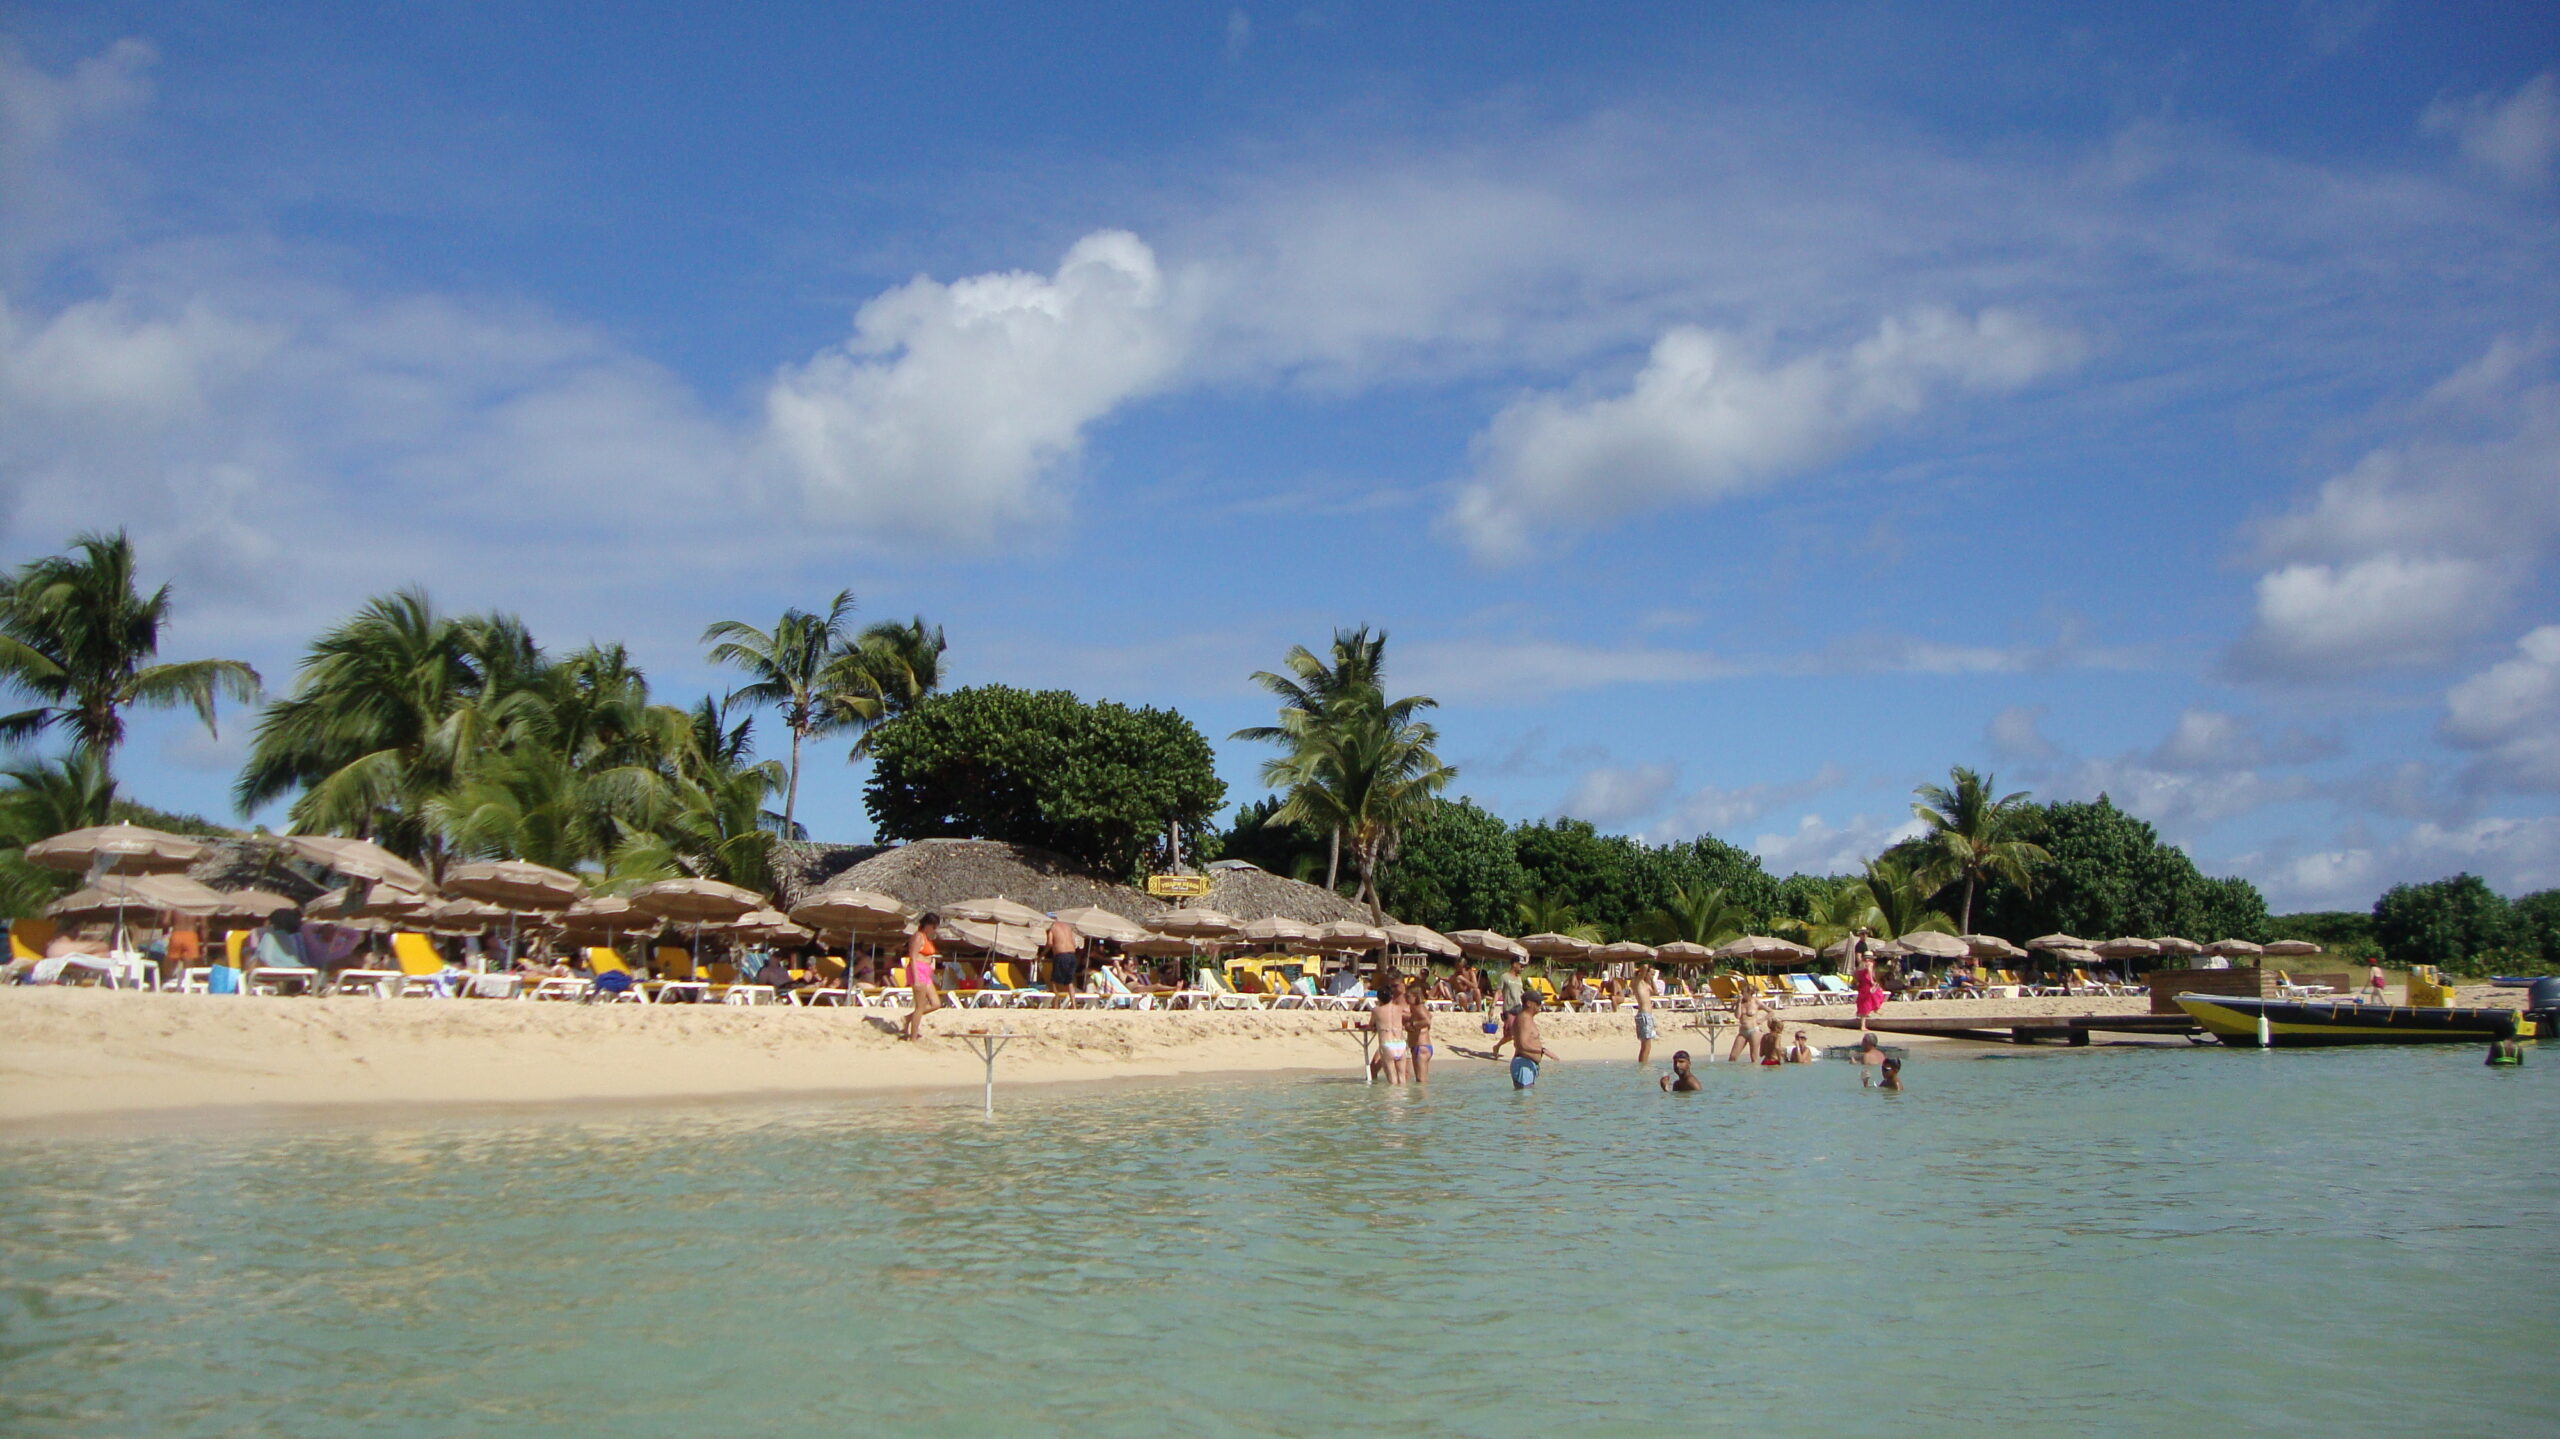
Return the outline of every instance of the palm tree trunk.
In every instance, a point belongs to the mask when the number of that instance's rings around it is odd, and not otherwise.
[[[791,756],[786,791],[786,803],[781,837],[788,841],[794,834],[794,818],[796,811],[796,793],[799,774],[803,734],[799,727],[794,726],[792,730]]]
[[[1970,934],[1974,932],[1970,922],[1970,913],[1975,893],[1976,877],[1969,871],[1966,876],[1965,889],[1961,907],[1960,933]]]
[[[1341,830],[1337,825],[1330,832],[1328,861],[1326,873],[1326,888],[1331,891],[1338,887],[1338,875],[1341,853]]]

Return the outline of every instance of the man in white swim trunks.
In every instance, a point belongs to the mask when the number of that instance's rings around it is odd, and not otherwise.
[[[1406,1021],[1406,999],[1402,982],[1393,978],[1382,980],[1380,998],[1372,1010],[1371,1028],[1378,1040],[1378,1054],[1373,1063],[1391,1085],[1405,1084],[1410,1076],[1410,1047]]]

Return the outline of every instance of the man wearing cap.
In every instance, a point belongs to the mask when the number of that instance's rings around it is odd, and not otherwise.
[[[1691,1056],[1687,1050],[1675,1051],[1672,1057],[1672,1074],[1660,1076],[1660,1087],[1665,1092],[1696,1092],[1702,1089],[1702,1084],[1693,1072]]]

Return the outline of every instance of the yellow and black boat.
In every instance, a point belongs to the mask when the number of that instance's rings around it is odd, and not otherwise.
[[[2390,1005],[2338,1000],[2263,999],[2203,994],[2178,994],[2174,1001],[2206,1030],[2227,1045],[2242,1047],[2287,1047],[2363,1044],[2435,1043],[2481,1044],[2517,1035],[2520,1015],[2512,1009]]]

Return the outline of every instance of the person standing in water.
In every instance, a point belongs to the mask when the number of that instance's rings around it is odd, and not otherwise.
[[[1419,1085],[1427,1081],[1430,1063],[1435,1051],[1432,1039],[1430,1008],[1426,997],[1417,992],[1409,995],[1405,1024],[1409,1048],[1409,1058],[1413,1082]]]
[[[1745,984],[1741,989],[1732,1010],[1738,1031],[1728,1057],[1732,1062],[1748,1062],[1757,1059],[1765,1013],[1755,989]]]
[[[928,913],[922,916],[908,942],[906,967],[911,994],[911,1009],[902,1026],[901,1039],[912,1040],[921,1038],[921,1024],[926,1015],[940,1006],[936,972],[938,960],[938,914]]]
[[[1633,983],[1633,996],[1635,1004],[1634,1026],[1639,1045],[1637,1061],[1640,1065],[1649,1064],[1652,1047],[1658,1035],[1658,1018],[1653,1005],[1654,998],[1660,993],[1660,975],[1654,968],[1647,967],[1637,971]]]
[[[1529,992],[1526,974],[1527,958],[1514,957],[1495,991],[1499,1015],[1500,1029],[1491,1056],[1498,1060],[1505,1044],[1512,1043],[1512,1025],[1522,1006],[1525,997]]]
[[[1521,1008],[1512,1020],[1507,1035],[1515,1049],[1509,1070],[1516,1090],[1526,1090],[1537,1082],[1542,1065],[1554,1057],[1544,1044],[1536,1022],[1543,1005],[1534,990],[1524,994]]]
[[[1406,1026],[1406,1004],[1402,981],[1390,978],[1381,980],[1379,999],[1372,1010],[1372,1028],[1378,1047],[1374,1065],[1392,1086],[1406,1083],[1410,1070],[1410,1041]]]

